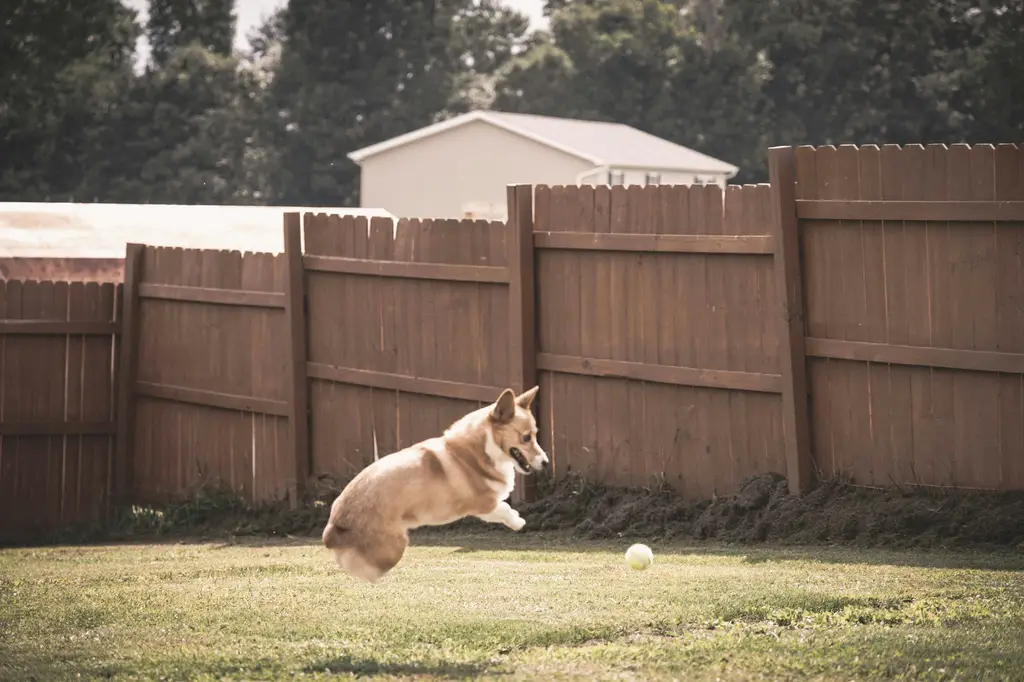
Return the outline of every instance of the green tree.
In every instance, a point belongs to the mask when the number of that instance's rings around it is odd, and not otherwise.
[[[960,15],[971,27],[973,49],[968,57],[964,59],[963,76],[959,81],[956,106],[963,110],[968,139],[977,142],[1021,142],[1024,138],[1024,0],[1014,0],[996,4],[985,3],[976,8],[966,8]]]
[[[502,75],[495,107],[504,110],[615,121],[637,126],[662,121],[670,99],[666,88],[685,28],[673,6],[660,0],[595,0],[575,3],[549,3],[551,36],[535,35],[528,51],[509,64]]]
[[[525,31],[525,23],[492,2],[479,3],[472,0],[291,0],[283,16],[280,61],[273,78],[268,99],[276,173],[273,182],[277,202],[313,205],[355,205],[358,200],[358,168],[345,157],[348,152],[431,123],[464,110],[473,104],[472,86],[488,87],[483,75],[510,55],[517,40],[493,28],[495,21],[514,31]]]
[[[84,197],[127,203],[151,203],[218,204],[244,203],[254,200],[247,191],[245,161],[249,133],[239,116],[246,95],[235,59],[214,54],[195,43],[174,50],[160,68],[150,69],[132,83],[110,114],[110,123],[94,141],[89,172],[79,193]]]
[[[211,53],[223,56],[231,55],[236,25],[234,0],[151,0],[149,6],[149,16],[146,33],[150,45],[153,62],[163,65],[177,49],[196,43]]]
[[[480,0],[466,4],[454,20],[452,40],[449,50],[455,55],[459,74],[454,83],[454,96],[448,107],[453,110],[465,110],[490,107],[496,94],[495,89],[497,76],[508,63],[527,48],[530,21],[523,15],[507,7],[497,0]]]
[[[620,122],[737,164],[744,170],[739,180],[751,177],[749,167],[759,162],[764,135],[763,112],[765,105],[760,90],[765,74],[756,52],[727,33],[719,2],[691,3],[681,12],[680,3],[661,0],[589,0],[577,2],[549,2],[547,6],[551,24],[551,35],[536,35],[529,50],[508,64],[497,87],[495,109]]]
[[[1012,139],[1022,131],[1024,20],[1023,1],[993,3],[958,0],[909,0],[897,3],[862,0],[779,0],[769,3],[756,0],[732,0],[737,34],[761,53],[771,72],[763,90],[771,105],[772,144],[883,143],[989,141]]]
[[[89,164],[86,157],[90,136],[105,123],[105,114],[116,94],[131,78],[135,40],[140,33],[133,13],[116,0],[84,0],[72,3],[55,3],[42,0],[13,0],[5,6],[4,29],[0,34],[0,179],[0,198],[7,200],[67,200],[72,198]]]
[[[538,37],[528,51],[508,64],[497,86],[496,108],[624,122],[737,164],[742,170],[736,181],[766,180],[765,149],[775,144],[882,143],[1020,140],[1024,123],[1024,0],[990,3],[977,0],[909,0],[900,3],[859,0],[547,0],[546,10],[551,22],[551,37]]]
[[[154,59],[121,93],[108,115],[108,124],[93,139],[90,168],[79,191],[81,196],[109,201],[140,203],[228,204],[258,202],[262,196],[252,174],[255,119],[252,115],[250,99],[258,84],[231,53],[234,34],[233,3],[220,0],[193,1],[177,0],[153,0],[147,30],[152,43]]]
[[[539,32],[532,36],[524,53],[509,61],[501,70],[495,83],[495,96],[492,104],[495,109],[508,112],[573,117],[585,116],[586,103],[585,98],[576,94],[575,87],[576,68],[572,58],[557,44],[549,33]],[[592,113],[598,119],[600,114]]]
[[[284,11],[279,9],[248,35],[248,48],[242,55],[238,74],[242,95],[236,113],[236,125],[246,132],[245,149],[240,169],[238,195],[240,200],[259,203],[273,202],[278,194],[274,182],[279,178],[275,140],[279,112],[273,107],[271,87],[279,67],[284,29]]]

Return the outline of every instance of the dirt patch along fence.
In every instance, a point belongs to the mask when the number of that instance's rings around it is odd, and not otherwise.
[[[1024,150],[1014,145],[887,146],[772,148],[770,184],[738,187],[510,187],[508,223],[352,218],[310,213],[285,216],[285,253],[276,255],[131,246],[126,255],[114,472],[123,471],[125,501],[157,501],[180,494],[200,481],[216,478],[230,483],[252,502],[297,495],[312,475],[346,478],[382,455],[439,432],[460,414],[493,400],[504,387],[542,386],[537,406],[542,438],[559,475],[573,471],[607,484],[642,486],[663,478],[691,500],[730,493],[744,476],[773,470],[786,476],[791,490],[807,490],[816,477],[847,476],[871,486],[914,484],[1001,489],[1024,489],[1024,333],[1021,244],[1024,221]],[[7,406],[30,390],[13,384],[5,368],[3,429],[21,420]],[[68,336],[51,356],[32,356],[30,367],[47,368],[73,340]],[[24,350],[24,337],[6,334],[6,347]],[[56,397],[48,418],[64,418]],[[0,486],[9,461],[5,435]]]

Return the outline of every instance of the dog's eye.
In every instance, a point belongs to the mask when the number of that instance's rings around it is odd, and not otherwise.
[[[532,436],[531,434],[527,434],[523,436],[523,441],[524,443],[528,443],[532,440]]]

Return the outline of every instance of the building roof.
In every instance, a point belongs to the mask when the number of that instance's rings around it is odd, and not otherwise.
[[[283,214],[287,212],[306,212],[373,217],[394,217],[384,209],[316,207],[246,206],[17,202],[0,202],[0,258],[66,257],[85,258],[123,258],[128,242],[171,247],[277,253],[283,252]]]
[[[481,110],[476,110],[349,153],[348,157],[358,164],[367,158],[418,140],[450,130],[474,121],[482,121],[588,161],[596,166],[609,166],[621,168],[643,168],[655,170],[724,173],[730,177],[740,170],[736,166],[623,124]]]

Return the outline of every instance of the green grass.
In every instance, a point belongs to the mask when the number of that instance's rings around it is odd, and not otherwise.
[[[832,680],[873,679],[1024,680],[1024,555],[905,553],[840,549],[758,550],[655,545],[655,567],[645,572],[629,571],[621,555],[628,543],[578,543],[561,536],[509,534],[419,536],[399,567],[378,586],[353,582],[335,569],[326,552],[312,542],[140,544],[5,550],[0,553],[0,678],[24,680],[97,679],[443,679]]]

